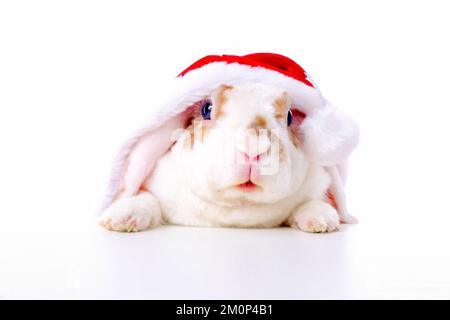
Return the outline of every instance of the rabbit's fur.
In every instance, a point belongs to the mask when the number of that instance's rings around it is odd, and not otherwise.
[[[330,183],[329,171],[324,167],[310,160],[303,149],[304,136],[300,130],[304,115],[294,111],[292,124],[288,126],[287,119],[291,104],[288,95],[280,88],[259,84],[246,84],[237,86],[219,86],[209,98],[212,103],[211,120],[204,120],[200,112],[202,101],[192,106],[181,116],[185,129],[174,133],[177,139],[168,152],[160,158],[153,171],[141,186],[138,194],[127,194],[126,189],[103,213],[99,222],[108,229],[118,231],[139,231],[163,223],[196,226],[238,227],[273,227],[285,224],[310,232],[326,232],[336,230],[339,224],[339,215],[326,196]]]

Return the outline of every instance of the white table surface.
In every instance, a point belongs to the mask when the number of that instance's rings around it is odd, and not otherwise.
[[[63,231],[47,229],[3,232],[1,238],[3,246],[1,255],[0,298],[46,298],[195,299],[299,299],[322,298],[326,299],[377,298],[450,298],[449,253],[418,245],[414,250],[402,244],[418,238],[420,234],[413,234],[411,238],[392,242],[400,234],[387,231],[382,234],[371,232],[364,223],[342,227],[339,232],[327,234],[309,234],[288,228],[270,229],[219,229],[166,226],[144,232],[131,234],[110,232],[97,227],[92,220],[86,219],[84,229]]]

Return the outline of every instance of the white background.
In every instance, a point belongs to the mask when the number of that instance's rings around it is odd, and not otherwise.
[[[0,298],[377,298],[450,298],[449,134],[450,23],[448,1],[228,1],[1,1],[0,10]],[[355,117],[362,129],[360,145],[353,155],[347,190],[350,210],[361,222],[329,235],[308,234],[289,229],[254,230],[165,227],[137,234],[121,234],[104,231],[95,224],[94,218],[101,202],[112,160],[119,146],[154,105],[154,95],[162,89],[160,83],[175,76],[195,60],[207,54],[244,54],[261,51],[282,53],[298,61],[311,75],[327,98]]]

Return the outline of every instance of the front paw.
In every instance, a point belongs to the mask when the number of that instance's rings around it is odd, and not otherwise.
[[[109,230],[123,232],[135,232],[144,230],[157,225],[160,223],[161,215],[161,211],[159,205],[154,197],[149,194],[142,194],[134,197],[126,198],[117,200],[104,211],[99,220],[100,225]]]
[[[310,232],[320,233],[325,232],[331,232],[337,230],[340,222],[338,213],[332,206],[325,202],[321,201],[312,201],[307,203],[296,209],[293,213],[290,218],[290,226],[298,228],[303,231]]]

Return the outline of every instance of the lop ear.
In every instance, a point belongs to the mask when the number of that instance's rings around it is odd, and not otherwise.
[[[338,110],[334,106],[327,102],[325,106],[314,110],[307,115],[300,127],[304,140],[304,149],[307,156],[310,160],[324,166],[331,166],[339,164],[345,161],[357,145],[359,140],[359,127],[352,118]]]
[[[181,113],[168,120],[162,125],[152,125],[140,131],[123,146],[114,164],[111,180],[110,180],[108,193],[104,203],[102,209],[106,208],[119,197],[123,197],[132,196],[138,193],[146,179],[149,176],[158,160],[167,152],[175,141],[172,138],[173,132],[178,129],[184,128],[186,118],[185,113]]]

